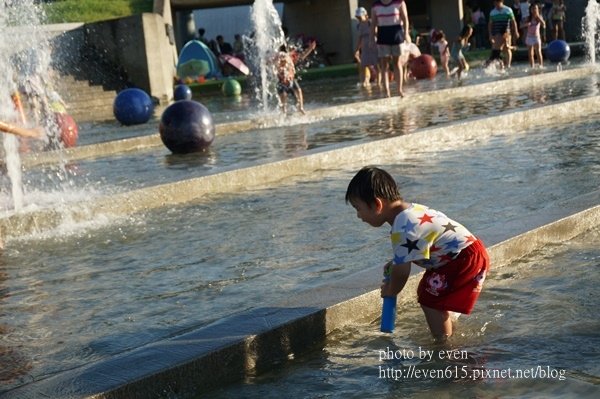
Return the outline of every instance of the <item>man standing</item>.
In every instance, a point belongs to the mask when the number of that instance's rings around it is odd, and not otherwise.
[[[505,56],[503,63],[506,68],[511,67],[512,56],[511,33],[511,28],[516,41],[520,37],[519,32],[515,18],[511,8],[504,5],[503,0],[494,0],[494,7],[491,11],[488,26],[488,31],[490,40],[492,47],[492,52],[488,63],[497,60],[501,59],[500,55],[503,51]]]

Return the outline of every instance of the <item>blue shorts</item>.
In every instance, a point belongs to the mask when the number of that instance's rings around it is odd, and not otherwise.
[[[398,45],[404,42],[405,33],[402,25],[394,25],[390,26],[377,26],[377,45]]]

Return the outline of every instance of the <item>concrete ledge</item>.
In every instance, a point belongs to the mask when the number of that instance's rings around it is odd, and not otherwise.
[[[458,98],[468,98],[472,97],[481,98],[483,92],[498,95],[519,92],[526,92],[534,88],[545,85],[551,85],[564,80],[580,78],[598,72],[598,67],[590,66],[557,72],[552,72],[499,81],[411,94],[405,99],[396,98],[371,100],[361,102],[359,107],[354,103],[308,110],[306,116],[294,116],[290,118],[285,118],[285,123],[303,124],[345,117],[367,115],[396,112],[400,109],[434,103],[442,104],[450,102]],[[62,161],[71,161],[110,156],[116,153],[136,151],[164,146],[158,134],[144,136],[66,149],[62,152],[52,151],[36,154],[28,154],[23,157],[22,162],[25,167],[30,168],[41,165],[56,164]],[[216,128],[217,136],[232,134],[260,128],[273,127],[283,123],[282,115],[271,115],[248,120],[217,124]]]
[[[151,187],[99,198],[85,204],[74,204],[63,209],[48,209],[16,214],[0,220],[0,227],[8,238],[42,231],[57,227],[64,219],[76,222],[90,220],[100,215],[119,216],[166,206],[173,206],[201,200],[206,195],[230,193],[245,189],[261,188],[276,184],[285,179],[289,181],[297,177],[310,175],[316,170],[338,169],[346,167],[354,168],[368,164],[397,162],[410,153],[411,148],[426,148],[430,142],[436,142],[448,149],[460,147],[465,140],[478,139],[500,134],[504,135],[519,134],[530,128],[548,126],[581,120],[597,113],[600,108],[600,97],[596,96],[558,104],[455,124],[448,126],[421,130],[412,134],[355,145],[346,143],[317,150],[309,155],[240,169],[233,169],[222,173]],[[499,126],[518,126],[520,130],[498,129]]]
[[[164,341],[157,342],[110,359],[56,375],[7,392],[3,397],[24,399],[41,397],[98,398],[125,398],[129,399],[155,397],[192,397],[266,370],[295,356],[316,348],[331,331],[360,321],[377,319],[380,308],[379,290],[373,290],[380,282],[380,267],[372,267],[339,281],[335,286],[320,287],[297,295],[273,307],[258,308],[220,320],[207,326]],[[489,248],[494,270],[516,260],[549,243],[568,240],[600,225],[600,204],[583,211],[534,229],[497,244]],[[407,290],[414,290],[419,278],[414,275],[409,279]]]

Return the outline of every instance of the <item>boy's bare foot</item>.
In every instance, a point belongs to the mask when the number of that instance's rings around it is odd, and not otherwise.
[[[403,91],[399,91],[399,97],[404,98],[404,94]]]

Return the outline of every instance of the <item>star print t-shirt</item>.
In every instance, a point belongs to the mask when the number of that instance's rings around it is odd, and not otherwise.
[[[413,203],[410,207],[397,215],[391,230],[391,240],[394,253],[394,263],[399,264],[411,261],[424,268],[437,268],[456,258],[461,251],[477,240],[465,227],[449,218],[443,213],[422,205]]]

